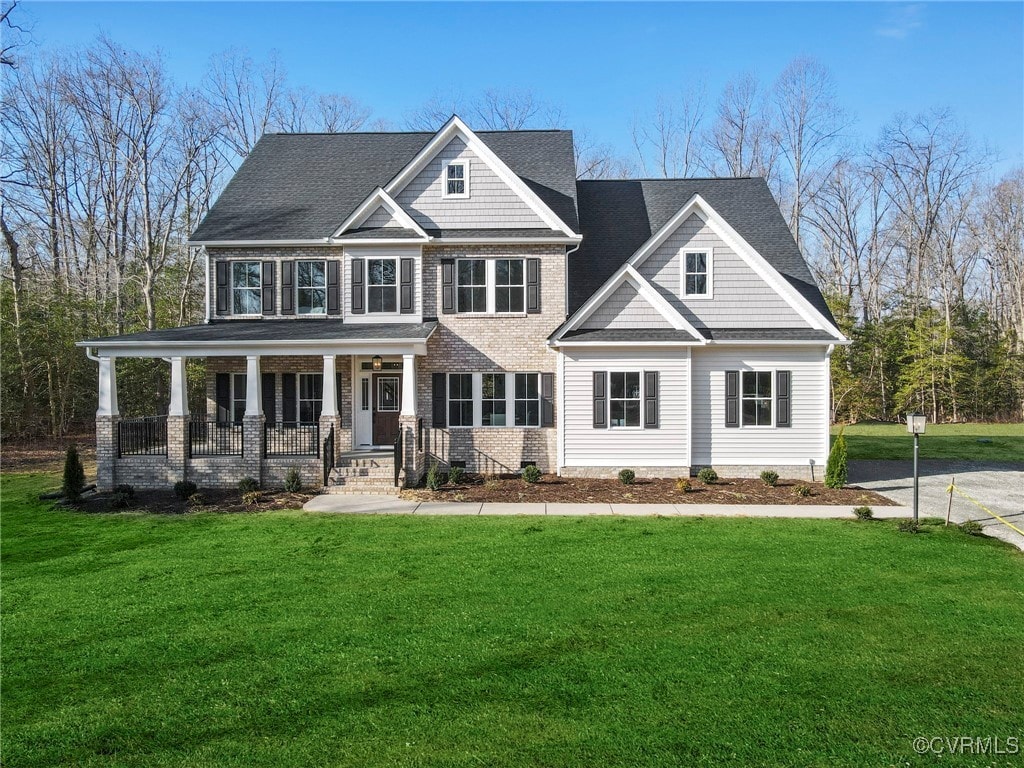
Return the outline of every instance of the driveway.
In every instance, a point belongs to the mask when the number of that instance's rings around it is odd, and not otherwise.
[[[1024,529],[1024,464],[938,460],[920,460],[919,465],[919,512],[922,517],[945,517],[949,497],[946,491],[953,477],[958,488],[1019,528]],[[849,482],[878,492],[906,506],[911,506],[913,501],[913,465],[911,461],[851,461],[849,465]],[[1007,541],[1024,551],[1024,536],[1015,532],[972,503],[954,493],[951,519],[959,523],[969,519],[982,523],[986,534]]]

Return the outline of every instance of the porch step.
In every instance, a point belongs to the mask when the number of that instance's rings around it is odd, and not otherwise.
[[[343,483],[339,484],[332,482],[322,490],[325,494],[337,495],[398,495],[401,491],[391,482],[373,482]]]
[[[348,479],[361,478],[374,478],[393,479],[394,471],[392,466],[340,466],[334,468],[331,473],[331,478],[344,478]]]
[[[386,468],[393,471],[394,462],[393,453],[377,453],[355,452],[340,455],[337,460],[336,464],[336,468]]]

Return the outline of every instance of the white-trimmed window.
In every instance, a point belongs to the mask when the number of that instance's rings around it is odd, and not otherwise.
[[[488,261],[483,259],[459,259],[456,265],[457,299],[457,312],[462,313],[483,313],[487,311],[488,283],[487,279]]]
[[[297,395],[298,403],[298,417],[300,423],[314,423],[318,421],[322,410],[323,384],[323,374],[305,373],[299,374]]]
[[[711,292],[711,251],[701,250],[703,251],[688,251],[684,253],[684,277],[683,282],[685,296],[709,296]]]
[[[469,189],[468,166],[465,162],[460,161],[450,163],[445,167],[444,186],[444,192],[443,196],[447,198],[464,198],[469,196]]]
[[[469,427],[474,426],[474,411],[473,374],[448,374],[448,425],[452,427]]]
[[[773,375],[771,371],[742,371],[741,398],[742,426],[772,426],[772,381]]]
[[[389,258],[385,259],[367,259],[367,313],[394,313],[398,311],[397,295],[398,287],[397,283],[398,273],[397,259]]]
[[[243,373],[234,373],[231,377],[231,384],[232,388],[231,397],[231,417],[233,422],[237,424],[241,424],[246,411],[247,389],[247,374]]]
[[[258,315],[262,313],[261,290],[261,265],[259,261],[247,262],[236,261],[231,263],[232,309],[233,314],[240,315]]]
[[[523,259],[497,259],[494,263],[495,274],[494,307],[495,313],[521,313],[525,311],[525,263]]]
[[[326,280],[326,261],[298,261],[296,265],[296,309],[298,314],[326,314],[327,289]]]
[[[483,373],[481,377],[481,426],[507,426],[506,376],[502,373]]]
[[[609,372],[609,426],[614,427],[641,427],[641,373],[637,371]]]
[[[515,378],[515,426],[539,426],[540,420],[540,400],[539,375],[532,373],[516,373]]]

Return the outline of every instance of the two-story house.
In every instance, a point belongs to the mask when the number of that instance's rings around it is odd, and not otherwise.
[[[436,133],[269,134],[260,140],[191,238],[206,251],[207,319],[199,325],[81,341],[99,363],[98,483],[164,487],[183,478],[204,486],[233,486],[245,475],[276,486],[290,467],[299,468],[306,483],[346,490],[380,490],[418,481],[431,461],[486,473],[518,472],[527,463],[560,474],[612,475],[623,466],[649,476],[679,476],[709,465],[727,477],[773,467],[785,476],[819,476],[828,451],[829,357],[834,345],[845,343],[763,179],[576,181],[572,132],[568,131],[474,132],[455,116]],[[120,419],[114,361],[124,356],[166,358],[171,364],[171,396],[166,416]],[[189,414],[185,360],[205,359],[207,412]]]

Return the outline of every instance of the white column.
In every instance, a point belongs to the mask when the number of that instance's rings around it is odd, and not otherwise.
[[[322,404],[321,417],[336,417],[338,414],[338,409],[336,381],[336,367],[335,362],[337,358],[333,355],[324,355],[322,398]]]
[[[168,416],[185,416],[189,415],[186,380],[185,363],[185,357],[171,357],[170,403],[168,412]]]
[[[416,355],[403,355],[402,382],[402,393],[401,416],[416,416],[417,411],[416,404]]]
[[[98,408],[96,416],[115,416],[119,415],[116,378],[115,359],[108,356],[99,358]]]
[[[262,416],[263,412],[262,410],[261,393],[262,389],[260,377],[260,357],[257,355],[251,355],[246,357],[247,365],[246,369],[247,373],[246,380],[246,406],[245,417],[257,416]]]

